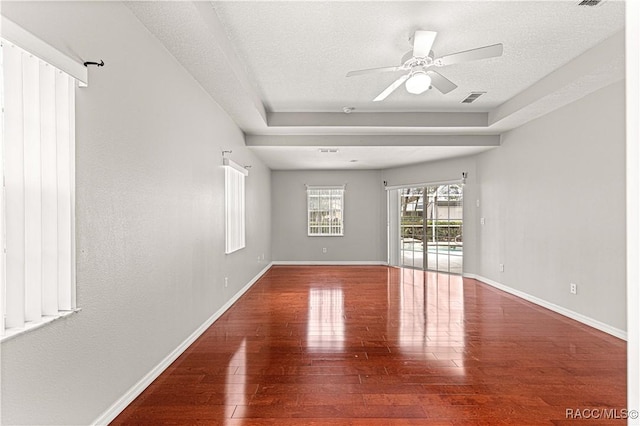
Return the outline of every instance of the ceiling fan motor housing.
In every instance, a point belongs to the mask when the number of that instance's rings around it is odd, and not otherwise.
[[[418,58],[414,57],[412,51],[408,51],[401,59],[403,66],[405,66],[409,69],[415,66],[431,66],[434,62],[434,52],[432,51],[429,52],[429,55],[423,58]]]

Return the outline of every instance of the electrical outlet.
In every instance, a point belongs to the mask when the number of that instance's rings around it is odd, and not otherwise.
[[[485,225],[485,218],[483,217],[481,218],[480,219],[480,223],[481,225]]]
[[[327,253],[327,248],[322,248],[322,253],[325,254]]]
[[[499,270],[500,272],[504,272],[504,264],[499,264]]]
[[[480,207],[480,201],[478,198],[476,201],[476,207]]]
[[[228,277],[225,277],[224,280],[224,285],[226,289],[228,286]]]
[[[570,283],[570,293],[576,295],[577,293],[577,284],[573,283]]]

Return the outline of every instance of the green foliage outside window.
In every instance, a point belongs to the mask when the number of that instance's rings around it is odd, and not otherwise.
[[[437,241],[449,241],[462,242],[462,221],[458,220],[426,220],[426,233],[427,241],[433,240],[433,230],[435,225]],[[423,223],[424,219],[421,217],[408,217],[406,216],[401,218],[401,238],[412,238],[418,240],[422,240],[424,236],[423,233]]]

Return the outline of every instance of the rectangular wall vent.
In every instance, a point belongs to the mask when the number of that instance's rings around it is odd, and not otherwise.
[[[468,96],[461,101],[461,103],[472,103],[482,95],[486,93],[487,92],[471,92]]]
[[[596,6],[603,2],[603,0],[583,0],[578,3],[579,6]]]

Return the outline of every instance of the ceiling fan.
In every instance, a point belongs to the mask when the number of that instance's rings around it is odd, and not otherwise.
[[[413,44],[413,50],[403,56],[401,65],[353,71],[348,72],[346,77],[375,73],[402,71],[407,72],[397,79],[374,99],[374,102],[382,101],[404,83],[408,92],[414,94],[421,94],[433,86],[445,95],[458,86],[432,68],[439,67],[465,62],[501,56],[504,48],[500,43],[451,54],[436,58],[431,49],[438,32],[418,30],[410,40]]]

